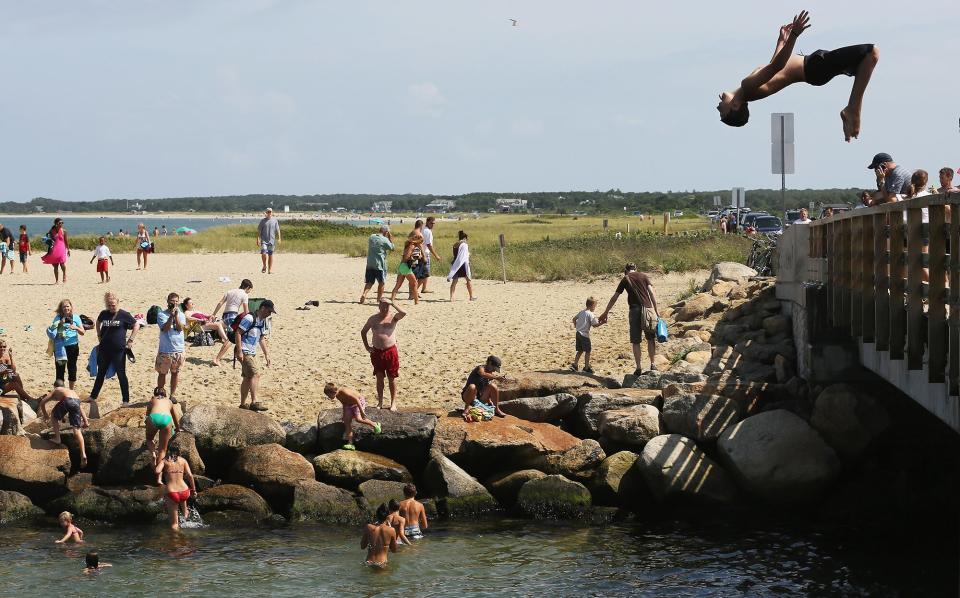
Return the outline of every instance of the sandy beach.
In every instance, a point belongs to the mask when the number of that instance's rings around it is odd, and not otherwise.
[[[194,298],[198,311],[211,312],[225,290],[236,287],[242,278],[250,278],[255,286],[252,296],[273,299],[278,309],[269,343],[273,365],[262,375],[260,398],[279,421],[312,421],[318,410],[335,406],[320,391],[327,380],[359,388],[375,405],[375,386],[370,363],[359,336],[360,327],[377,308],[357,303],[362,286],[365,260],[332,255],[277,254],[274,275],[261,274],[258,254],[154,254],[147,271],[137,271],[133,254],[117,255],[111,283],[101,286],[86,252],[76,252],[68,265],[68,284],[53,286],[51,268],[31,258],[29,274],[5,274],[0,282],[6,291],[6,303],[0,323],[28,392],[37,396],[50,389],[54,376],[54,361],[46,355],[46,331],[60,298],[71,298],[77,311],[94,319],[103,307],[102,294],[110,289],[119,295],[122,309],[144,314],[152,304],[164,304],[168,291]],[[401,407],[453,408],[459,405],[459,392],[468,371],[492,353],[503,358],[504,372],[568,367],[573,357],[574,333],[570,322],[590,294],[598,298],[600,312],[615,288],[616,278],[591,282],[513,283],[479,280],[474,282],[479,301],[468,302],[462,283],[455,303],[448,302],[448,285],[444,279],[433,278],[428,293],[416,307],[401,293],[399,303],[410,315],[397,327],[400,356],[399,402]],[[181,374],[178,396],[193,403],[237,404],[241,369],[211,364],[220,344],[213,347],[187,347],[187,362]],[[593,331],[593,366],[598,374],[620,376],[634,369],[627,340],[626,301],[622,296],[606,325]],[[134,346],[138,362],[128,365],[132,401],[146,400],[157,380],[153,367],[158,341],[157,326],[141,330]],[[660,304],[669,304],[693,279],[704,280],[707,271],[653,277]],[[119,405],[119,387],[115,379],[107,381],[100,398],[103,411]],[[80,340],[82,367],[96,341],[95,331],[90,331]],[[93,382],[82,369],[77,386],[81,394],[90,392]],[[315,298],[321,305],[304,312],[294,309]],[[387,281],[390,290],[396,276]],[[225,275],[230,283],[217,281]]]

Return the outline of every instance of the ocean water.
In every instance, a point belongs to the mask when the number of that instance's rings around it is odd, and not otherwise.
[[[255,224],[260,219],[248,218],[212,218],[166,217],[153,215],[140,217],[115,217],[73,216],[68,214],[58,216],[64,219],[64,226],[70,236],[89,235],[107,235],[111,230],[115,236],[122,229],[134,235],[140,221],[146,225],[148,231],[152,236],[154,227],[161,228],[166,225],[168,233],[172,235],[175,229],[184,226],[200,231],[208,228],[230,224]],[[12,230],[15,234],[20,225],[26,225],[30,238],[41,237],[49,231],[56,216],[45,215],[43,216],[0,216],[0,222]]]
[[[654,524],[620,523],[601,526],[492,518],[478,522],[435,522],[424,539],[391,555],[386,570],[365,567],[359,529],[306,526],[223,529],[208,527],[173,533],[160,524],[122,527],[80,523],[88,539],[84,545],[55,545],[59,530],[52,518],[47,526],[5,526],[0,534],[0,596],[36,594],[139,596],[163,594],[182,596],[580,596],[953,596],[956,591],[956,552],[921,543],[879,542],[855,533],[824,533],[808,529],[721,524],[697,525],[666,521]],[[82,574],[84,553],[93,548],[114,567],[92,576]]]

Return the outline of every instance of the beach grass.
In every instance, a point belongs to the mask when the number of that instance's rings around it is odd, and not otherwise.
[[[602,217],[536,215],[487,215],[459,220],[437,220],[434,247],[441,258],[432,262],[433,275],[443,275],[447,273],[458,231],[463,229],[469,236],[473,273],[476,278],[499,279],[502,275],[498,235],[503,234],[506,242],[504,253],[507,280],[519,281],[583,279],[619,273],[626,262],[631,261],[644,271],[680,272],[706,268],[719,261],[743,261],[750,243],[735,235],[720,235],[711,230],[706,219],[682,218],[671,222],[669,235],[662,234],[662,218],[640,220],[636,217],[607,217],[607,228]],[[359,257],[366,256],[367,239],[377,225],[359,226],[310,220],[282,221],[282,243],[280,253],[328,253]],[[257,251],[255,225],[218,226],[189,236],[162,237],[155,240],[157,251],[167,253],[253,252]],[[412,230],[414,218],[391,219],[391,226],[399,251],[402,244],[401,236]],[[135,238],[115,238],[106,241],[113,253],[134,252]],[[90,251],[98,244],[95,236],[80,236],[69,239],[73,251]],[[389,260],[392,268],[398,263],[396,251]],[[42,244],[35,244],[35,251],[41,253],[46,250]]]

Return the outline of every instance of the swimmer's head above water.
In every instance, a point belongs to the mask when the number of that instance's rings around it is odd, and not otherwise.
[[[738,98],[734,92],[724,92],[719,95],[720,101],[716,107],[719,112],[721,117],[721,121],[729,126],[738,127],[744,126],[749,121],[749,112],[748,103]]]
[[[386,504],[381,503],[376,511],[375,517],[378,524],[382,523],[386,520],[389,515],[389,511]]]

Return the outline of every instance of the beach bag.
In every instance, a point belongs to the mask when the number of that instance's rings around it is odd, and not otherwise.
[[[213,346],[215,342],[214,337],[208,332],[204,331],[200,331],[193,336],[192,346],[196,347],[200,347]]]
[[[668,341],[668,329],[667,324],[665,320],[660,317],[657,322],[656,329],[656,335],[657,341],[662,343]]]
[[[92,330],[95,326],[95,325],[92,319],[85,315],[82,314],[79,316],[83,327],[85,331]]]
[[[158,321],[158,315],[161,309],[159,305],[152,305],[148,310],[146,316],[146,320],[148,324],[152,325],[156,325]]]

